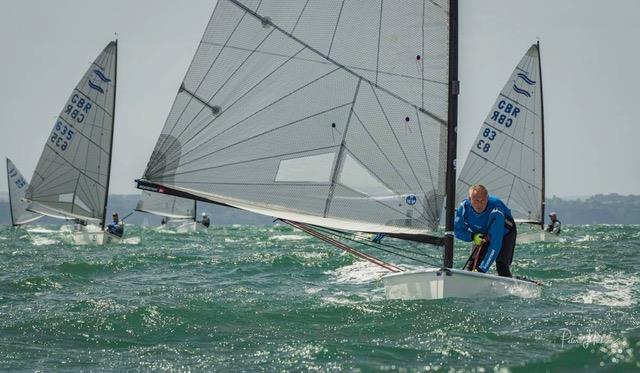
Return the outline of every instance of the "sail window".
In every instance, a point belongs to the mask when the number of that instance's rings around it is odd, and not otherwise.
[[[397,195],[388,188],[364,166],[350,155],[347,154],[345,158],[339,180],[341,184],[349,188],[369,196],[378,197],[387,197]]]
[[[83,209],[88,212],[92,212],[92,209],[87,206],[80,198],[76,196],[75,203],[75,205]]]
[[[305,182],[326,183],[330,182],[332,165],[335,157],[335,153],[327,153],[297,158],[282,160],[281,159],[275,181],[278,182]]]

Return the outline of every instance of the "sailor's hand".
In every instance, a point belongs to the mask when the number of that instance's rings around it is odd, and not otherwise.
[[[474,233],[472,237],[473,243],[476,245],[482,245],[485,241],[484,235],[480,233]]]

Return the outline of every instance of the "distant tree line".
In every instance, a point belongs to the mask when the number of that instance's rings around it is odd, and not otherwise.
[[[554,197],[547,199],[546,214],[552,211],[556,211],[563,224],[640,224],[640,195],[623,196],[618,194],[599,194],[585,199],[571,200]],[[208,213],[214,225],[265,225],[272,224],[273,218],[251,213],[236,209],[204,203],[198,203],[198,220],[203,211]],[[138,202],[138,195],[111,195],[109,200],[108,219],[113,211],[117,211],[122,218],[132,212]],[[129,224],[159,225],[161,218],[153,215],[136,212],[126,219]],[[0,224],[5,225],[10,224],[9,205],[6,200],[0,200]],[[59,220],[46,218],[41,220],[36,224],[60,224]],[[547,222],[549,217],[545,217]]]
[[[557,212],[560,220],[565,224],[640,224],[640,195],[633,195],[625,196],[617,194],[598,194],[588,198],[579,200],[564,200],[555,196],[547,200],[546,205],[546,213],[553,211]]]

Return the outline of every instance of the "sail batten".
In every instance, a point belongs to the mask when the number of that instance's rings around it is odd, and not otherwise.
[[[457,196],[458,201],[464,199],[470,186],[476,184],[484,184],[490,193],[499,197],[511,208],[513,216],[517,221],[543,223],[544,190],[542,96],[538,45],[532,45],[514,70],[498,96],[489,114],[482,125],[458,179]]]
[[[25,198],[31,203],[30,209],[57,218],[78,219],[103,223],[107,199],[114,119],[117,43],[112,41],[104,49],[89,68],[71,93],[55,123],[45,145],[34,174],[33,180],[27,191]]]
[[[385,1],[373,11],[369,3],[314,0],[283,2],[271,0],[219,0],[179,90],[143,177],[145,181],[210,201],[294,221],[339,229],[424,234],[438,225],[445,194],[446,151],[449,77],[448,1],[436,1],[437,6],[425,5],[422,0]]]

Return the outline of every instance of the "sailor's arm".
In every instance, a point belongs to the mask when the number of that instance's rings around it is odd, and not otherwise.
[[[470,229],[468,225],[464,220],[464,205],[461,204],[456,210],[454,222],[454,227],[455,237],[463,241],[470,242],[472,241],[472,236],[473,232]]]

